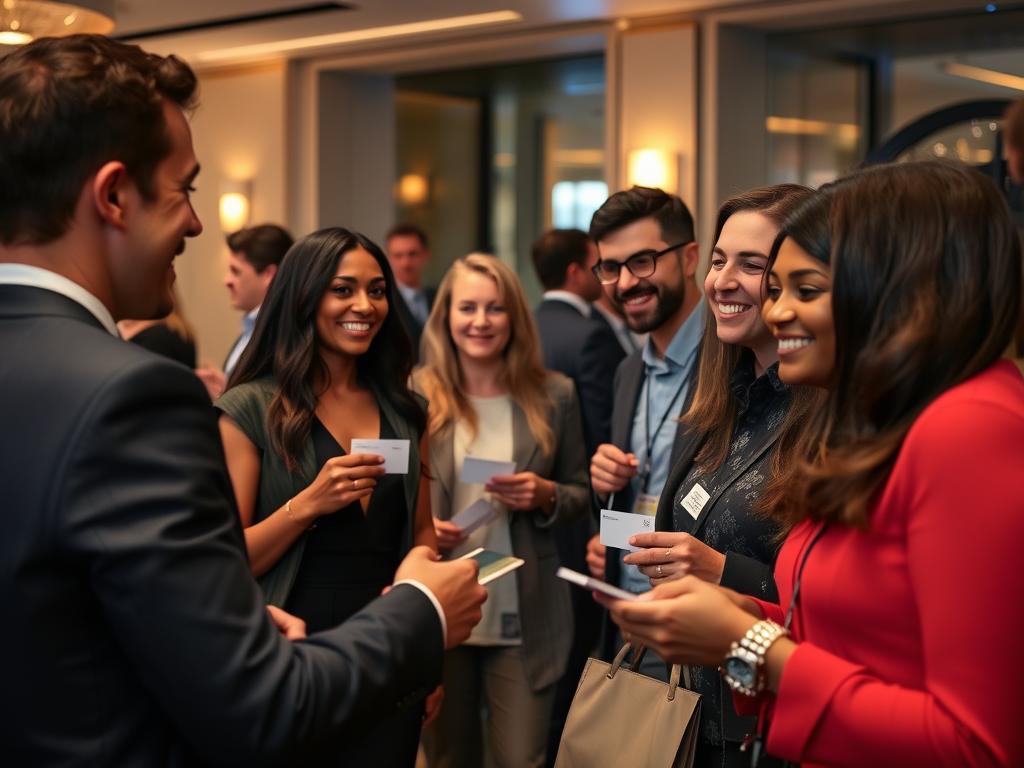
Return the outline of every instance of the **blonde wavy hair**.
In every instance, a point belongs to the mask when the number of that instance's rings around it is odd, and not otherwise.
[[[439,286],[434,305],[425,325],[421,341],[421,366],[414,375],[415,381],[428,400],[428,431],[433,435],[449,424],[461,419],[469,426],[473,435],[478,428],[478,416],[466,394],[456,346],[451,335],[449,323],[453,285],[457,276],[475,272],[486,276],[496,283],[500,298],[506,309],[510,326],[510,338],[503,354],[503,368],[499,379],[513,400],[524,413],[532,435],[545,454],[550,455],[555,445],[555,436],[549,422],[552,402],[545,385],[547,374],[543,366],[537,329],[518,278],[508,266],[494,256],[480,253],[472,253],[453,263]]]

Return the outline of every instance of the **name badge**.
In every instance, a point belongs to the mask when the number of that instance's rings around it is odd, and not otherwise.
[[[637,497],[633,505],[632,512],[636,514],[651,516],[655,516],[656,514],[659,501],[659,496],[640,493]]]
[[[695,521],[710,498],[710,496],[704,488],[697,482],[693,487],[679,503],[685,509]]]

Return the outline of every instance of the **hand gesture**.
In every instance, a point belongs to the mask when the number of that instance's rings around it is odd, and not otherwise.
[[[289,640],[299,640],[306,638],[306,624],[302,619],[287,612],[273,605],[267,605],[266,609],[272,621],[278,630]]]
[[[592,487],[596,493],[604,495],[620,491],[627,486],[629,480],[638,474],[638,462],[634,454],[624,452],[612,444],[605,443],[599,446],[591,460],[590,471]]]
[[[606,571],[606,547],[600,543],[600,538],[598,534],[594,534],[589,540],[587,544],[586,561],[589,571],[594,578],[604,580]]]
[[[443,554],[447,554],[460,544],[466,539],[466,534],[461,527],[451,521],[434,518],[433,522],[439,550]]]
[[[399,566],[394,578],[396,582],[409,579],[417,581],[429,589],[441,605],[445,615],[447,626],[446,649],[454,648],[467,639],[472,629],[481,619],[481,606],[487,598],[487,589],[476,582],[480,566],[475,560],[465,559],[443,562],[438,560],[439,556],[426,546],[417,546],[412,549]]]
[[[328,459],[311,485],[294,497],[291,504],[291,517],[298,523],[309,525],[318,517],[338,511],[353,502],[369,496],[375,487],[377,478],[385,474],[383,457],[373,454],[351,454]]]
[[[554,490],[554,483],[539,476],[532,472],[520,472],[512,475],[494,475],[484,489],[493,494],[495,500],[502,503],[510,510],[527,510],[539,508],[549,514],[553,506]]]
[[[638,552],[631,552],[623,559],[624,563],[637,565],[642,573],[649,578],[653,586],[692,574],[705,581],[715,584],[720,583],[725,563],[725,556],[687,533],[671,532],[657,532],[646,534],[638,534],[630,538],[630,545],[646,548]]]

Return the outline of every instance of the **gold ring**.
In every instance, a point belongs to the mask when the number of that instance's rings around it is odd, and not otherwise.
[[[672,551],[671,549],[667,549],[665,555],[668,558],[672,557],[671,556]]]

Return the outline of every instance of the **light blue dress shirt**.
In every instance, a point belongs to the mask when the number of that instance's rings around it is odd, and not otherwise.
[[[253,333],[256,320],[260,307],[256,307],[244,315],[242,319],[242,333],[230,352],[225,364],[224,369],[225,376],[229,376],[237,365],[242,353],[251,339]]]
[[[647,340],[642,352],[642,358],[647,372],[634,416],[630,437],[630,446],[638,462],[640,473],[630,481],[634,500],[643,492],[659,497],[671,469],[670,463],[671,453],[683,405],[687,398],[690,377],[704,330],[704,303],[702,299],[676,333],[662,358],[658,357],[651,340]],[[638,566],[621,563],[619,586],[635,594],[650,590],[649,578],[640,573]],[[650,474],[645,479],[644,470],[648,456],[648,429],[651,431]],[[619,549],[620,560],[628,553]]]

